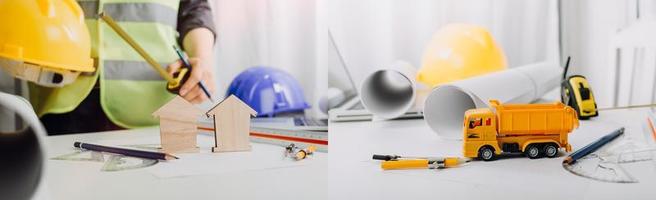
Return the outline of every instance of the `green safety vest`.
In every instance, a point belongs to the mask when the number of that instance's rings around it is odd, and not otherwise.
[[[104,22],[97,15],[102,11],[109,15],[155,59],[164,67],[178,59],[171,45],[177,45],[176,39],[177,35],[176,29],[179,0],[77,0],[85,14],[85,21],[90,33],[92,41],[92,56],[96,61],[97,72],[93,74],[80,75],[75,82],[60,88],[52,88],[42,87],[35,84],[29,84],[30,99],[39,117],[49,113],[65,113],[74,110],[85,98],[91,92],[98,79],[100,87],[100,102],[103,110],[110,120],[121,127],[132,128],[156,125],[158,121],[151,116],[152,112],[173,98],[173,94],[168,93],[166,89],[166,82],[146,63],[144,59],[123,40]],[[53,48],[53,50],[66,50]]]

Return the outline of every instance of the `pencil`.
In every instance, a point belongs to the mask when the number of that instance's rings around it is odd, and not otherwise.
[[[624,133],[624,127],[622,127],[605,136],[604,136],[593,142],[578,150],[566,157],[562,164],[573,164],[579,159],[593,152],[614,140],[615,139],[620,136]]]
[[[165,153],[145,151],[139,150],[121,148],[115,147],[111,147],[79,142],[75,142],[74,147],[88,150],[104,152],[119,154],[132,157],[161,160],[169,160],[178,159],[178,157]]]
[[[174,45],[173,46],[173,47],[179,58],[182,62],[184,67],[187,68],[191,73],[191,65],[189,61],[183,54],[181,50]],[[203,84],[202,80],[199,80],[198,85],[209,99],[213,102],[212,98],[204,83]]]
[[[652,136],[655,141],[656,139],[656,127],[655,129],[653,122],[652,124],[652,119],[653,118],[649,117],[647,118],[647,122],[649,126],[652,133]]]
[[[437,169],[453,167],[466,163],[471,160],[467,158],[449,157],[442,157],[444,158],[426,159],[411,159],[391,160],[383,161],[381,164],[381,168],[385,170],[402,169]]]

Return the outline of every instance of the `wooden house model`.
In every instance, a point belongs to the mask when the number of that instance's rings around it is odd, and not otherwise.
[[[153,117],[158,117],[160,121],[160,125],[161,151],[168,153],[187,153],[198,152],[197,141],[197,121],[203,112],[181,97],[177,96],[152,113]]]
[[[211,109],[206,113],[207,116],[213,118],[214,124],[215,145],[212,149],[212,152],[248,151],[251,149],[249,138],[250,130],[250,118],[256,116],[257,112],[234,95],[230,95]]]

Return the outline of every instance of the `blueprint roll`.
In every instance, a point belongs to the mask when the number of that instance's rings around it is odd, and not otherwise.
[[[427,97],[424,104],[424,118],[430,129],[443,139],[462,139],[462,133],[464,112],[469,109],[478,108],[487,108],[489,99],[496,99],[503,103],[529,103],[540,98],[547,92],[559,86],[562,74],[562,68],[556,63],[536,63],[506,70],[483,75],[441,85],[433,89]]]
[[[45,130],[39,121],[37,116],[28,102],[24,99],[20,97],[0,92],[0,156],[3,160],[0,163],[0,181],[0,196],[3,199],[29,199],[46,196],[44,186],[46,163]]]
[[[375,119],[393,119],[402,115],[410,109],[414,104],[416,96],[416,83],[415,79],[416,73],[416,69],[410,64],[404,61],[397,61],[389,66],[371,73],[362,81],[360,89],[361,101],[366,110],[372,113]]]

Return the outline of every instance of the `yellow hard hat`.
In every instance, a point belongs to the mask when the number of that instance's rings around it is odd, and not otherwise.
[[[507,66],[506,59],[502,50],[496,43],[490,33],[484,28],[476,25],[466,24],[449,24],[442,28],[434,34],[431,41],[427,47],[422,59],[422,66],[417,75],[418,82],[423,83],[429,86],[433,87],[443,83],[459,80],[478,75],[506,69]]]
[[[91,41],[89,33],[85,24],[83,12],[75,0],[0,0],[0,58],[5,60],[1,63],[5,65],[11,64],[23,67],[10,66],[10,72],[36,71],[37,73],[44,69],[56,72],[94,72],[93,60],[91,58]]]

